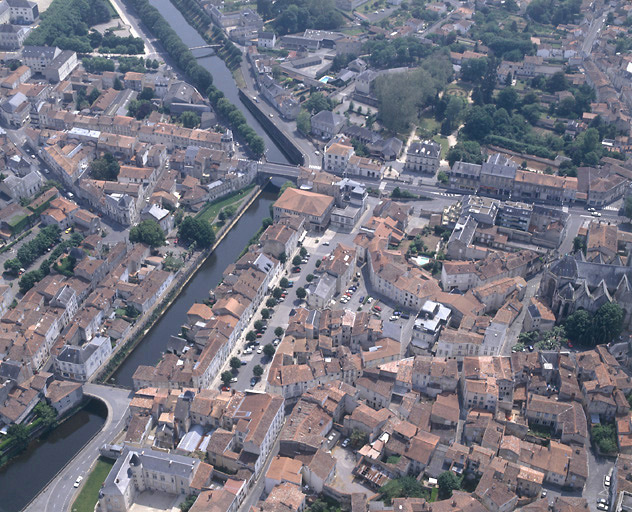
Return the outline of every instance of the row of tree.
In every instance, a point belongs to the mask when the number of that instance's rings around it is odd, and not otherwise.
[[[21,268],[27,268],[38,258],[47,252],[48,249],[60,242],[60,229],[54,225],[43,227],[40,231],[32,240],[22,245],[18,250],[16,258],[5,261],[4,268],[7,272],[12,274],[17,275]]]
[[[236,134],[244,139],[255,158],[259,158],[265,153],[265,146],[264,142],[247,123],[245,118],[241,112],[225,98],[222,92],[214,86],[211,74],[197,62],[192,53],[162,16],[159,11],[150,4],[148,0],[127,0],[135,9],[145,24],[163,45],[169,54],[185,73],[190,81],[200,90],[206,92],[212,104],[219,113],[230,121]]]

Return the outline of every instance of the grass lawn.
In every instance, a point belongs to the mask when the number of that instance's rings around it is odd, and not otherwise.
[[[433,138],[434,141],[438,142],[441,146],[441,159],[445,159],[446,155],[449,150],[449,142],[447,138],[437,134]]]
[[[82,488],[80,493],[77,497],[72,506],[72,512],[93,512],[98,499],[99,491],[109,472],[114,464],[114,460],[107,459],[100,457],[97,462]]]
[[[196,215],[196,218],[205,220],[211,222],[215,219],[221,210],[226,207],[235,204],[244,198],[255,186],[251,185],[239,192],[230,195],[224,198],[222,198],[210,203]]]
[[[422,116],[419,121],[419,127],[422,131],[429,132],[433,134],[438,132],[440,128],[440,123],[433,118],[435,117],[429,116]]]
[[[434,487],[431,492],[430,499],[430,500],[428,501],[433,502],[437,501],[439,491],[438,487]]]

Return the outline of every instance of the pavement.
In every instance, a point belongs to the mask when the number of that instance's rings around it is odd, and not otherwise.
[[[84,394],[101,399],[106,404],[108,411],[108,416],[103,427],[75,456],[53,479],[44,489],[24,510],[28,512],[66,512],[70,507],[82,487],[75,488],[74,484],[79,476],[83,476],[85,481],[99,455],[99,448],[103,445],[111,442],[124,428],[127,420],[129,404],[131,399],[129,390],[93,384],[84,384]]]

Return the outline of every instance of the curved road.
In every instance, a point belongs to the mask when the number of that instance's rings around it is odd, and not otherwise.
[[[110,443],[126,424],[130,400],[130,391],[122,389],[88,383],[84,385],[84,394],[90,396],[98,398],[106,404],[108,411],[108,416],[103,427],[69,462],[53,479],[45,488],[24,510],[28,512],[63,512],[68,511],[79,489],[74,489],[74,483],[78,476],[86,477],[89,473],[93,464],[99,455],[99,448],[106,443]]]

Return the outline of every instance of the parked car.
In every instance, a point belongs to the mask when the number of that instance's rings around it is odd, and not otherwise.
[[[341,446],[344,448],[345,448],[349,445],[350,441],[350,440],[351,439],[347,438],[342,442]]]
[[[230,387],[228,386],[222,386],[221,390],[224,391],[229,391],[230,389]]]
[[[597,505],[597,509],[600,510],[608,510],[608,505],[602,503],[598,503]]]
[[[263,349],[261,348],[263,347],[259,347],[257,350],[257,354],[262,354]]]
[[[231,380],[231,383],[235,383],[239,380],[238,379],[237,377],[233,377]]]
[[[292,269],[293,274],[294,273],[300,273],[301,271],[301,267],[299,266],[297,266]]]
[[[244,350],[244,354],[248,355],[253,353],[253,352],[252,348],[248,347],[248,348]],[[242,363],[243,365],[243,362]]]
[[[406,319],[410,319],[410,315],[405,313],[402,313],[401,316],[401,318]]]
[[[610,475],[606,475],[604,478],[604,484],[607,488],[608,487],[611,485],[611,479]]]
[[[241,360],[241,364],[242,366],[247,365],[247,361],[243,360]]]
[[[382,309],[379,305],[375,305],[373,308],[374,310],[379,311],[380,311],[381,313]]]

